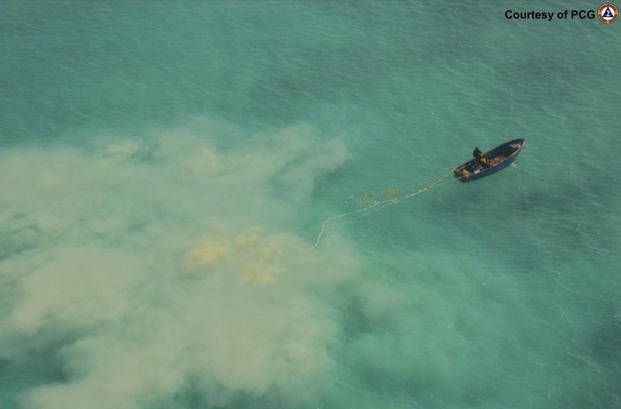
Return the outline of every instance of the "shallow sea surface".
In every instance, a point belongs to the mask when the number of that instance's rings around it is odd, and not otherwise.
[[[505,9],[552,11],[600,6],[589,2],[471,2],[304,2],[282,1],[72,2],[4,1],[0,15],[0,407],[9,409],[347,408],[621,408],[621,327],[619,122],[621,98],[621,21],[607,26],[596,20],[511,21],[504,18]],[[423,193],[401,201],[468,159],[475,144],[484,150],[518,136],[528,140],[514,167],[468,185],[448,178]],[[328,223],[317,248],[313,247],[324,219],[351,212]],[[361,211],[375,202],[398,198],[397,202]]]

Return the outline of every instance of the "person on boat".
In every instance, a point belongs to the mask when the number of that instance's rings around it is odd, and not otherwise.
[[[488,159],[477,146],[475,148],[472,154],[473,156],[476,160],[476,165],[480,165],[484,168],[486,168],[490,166],[490,164]]]

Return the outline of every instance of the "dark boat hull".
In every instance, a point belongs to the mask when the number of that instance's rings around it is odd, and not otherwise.
[[[482,168],[475,158],[461,165],[454,169],[454,176],[462,182],[470,182],[493,174],[511,165],[515,160],[525,144],[525,139],[515,139],[497,146],[484,154],[493,165],[486,168]]]

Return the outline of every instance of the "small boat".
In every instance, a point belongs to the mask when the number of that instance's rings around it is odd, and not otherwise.
[[[454,169],[454,176],[462,182],[467,182],[479,179],[497,172],[511,165],[525,144],[525,139],[515,139],[504,143],[480,155],[485,158],[485,161],[480,161],[475,158],[461,165]]]

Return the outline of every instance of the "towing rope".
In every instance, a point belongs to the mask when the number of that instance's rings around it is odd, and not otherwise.
[[[376,211],[388,205],[395,205],[404,200],[417,196],[430,190],[448,181],[447,179],[453,174],[453,169],[448,173],[425,182],[427,185],[415,191],[399,196],[382,200],[373,200],[372,204],[362,208],[327,218],[322,224],[321,229],[315,241],[314,248],[318,248],[322,238],[327,231],[328,225],[337,220],[349,217],[349,216],[358,215],[358,217],[348,220],[351,221],[368,214],[372,211]],[[383,195],[389,195],[400,191],[396,189],[388,189],[383,191]],[[368,197],[368,194],[364,194],[363,198]]]

